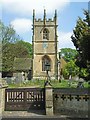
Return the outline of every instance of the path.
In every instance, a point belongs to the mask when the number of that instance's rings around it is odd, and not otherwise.
[[[31,112],[25,111],[5,111],[3,112],[3,116],[2,120],[89,120],[85,118],[72,118],[64,115],[54,116],[56,115],[52,116],[46,116],[44,112],[42,111],[31,111],[33,112],[29,111]]]

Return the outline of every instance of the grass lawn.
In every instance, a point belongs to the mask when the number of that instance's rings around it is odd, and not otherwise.
[[[45,83],[45,80],[35,80],[33,81],[32,80],[19,84],[9,84],[8,87],[11,88],[25,87],[38,87],[43,88]],[[51,84],[53,88],[76,88],[78,83],[79,82],[73,81],[71,83],[67,80],[63,80],[60,82],[56,80],[51,80]],[[88,88],[89,87],[90,89],[90,85],[86,82],[83,83],[83,84],[85,88]]]

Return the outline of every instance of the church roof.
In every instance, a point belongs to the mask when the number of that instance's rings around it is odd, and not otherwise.
[[[32,66],[32,59],[30,58],[15,58],[14,61],[13,70],[16,71],[24,71],[31,70]]]
[[[63,69],[67,63],[63,57],[62,56],[60,60],[61,64],[61,68]]]

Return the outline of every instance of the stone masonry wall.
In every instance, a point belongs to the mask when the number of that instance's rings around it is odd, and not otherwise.
[[[2,116],[2,112],[4,111],[5,105],[5,88],[7,88],[6,82],[4,80],[0,80],[0,119]]]
[[[57,89],[55,90],[54,88],[54,102],[53,100],[54,106],[54,114],[65,115],[77,117],[89,117],[90,111],[90,105],[89,107],[90,103],[89,105],[90,101],[90,94],[87,92],[90,90],[86,89]]]
[[[0,88],[0,114],[1,114],[3,110],[4,112],[5,99],[4,101],[5,95],[5,88]]]

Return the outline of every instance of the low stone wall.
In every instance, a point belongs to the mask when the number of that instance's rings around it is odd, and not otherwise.
[[[54,102],[53,100],[54,106],[54,114],[59,115],[64,115],[76,117],[89,117],[90,111],[90,103],[89,105],[90,101],[90,96],[89,91],[90,89],[78,89],[74,88],[76,89],[54,89],[53,92],[53,98]]]
[[[4,109],[4,101],[5,103],[4,99],[3,99],[5,95],[5,90],[4,92],[5,89],[4,88],[0,88],[0,117],[1,115],[1,114]]]
[[[53,115],[66,115],[72,117],[70,116],[75,117],[81,117],[86,118],[90,117],[89,115],[90,115],[90,88],[87,89],[83,88],[79,89],[81,88],[70,88],[64,89],[66,88],[61,89],[59,88],[53,89],[48,83],[45,87],[45,105],[46,115],[52,116]],[[7,86],[3,84],[0,87],[0,118],[2,115],[2,111],[4,111],[5,105],[5,90]]]

